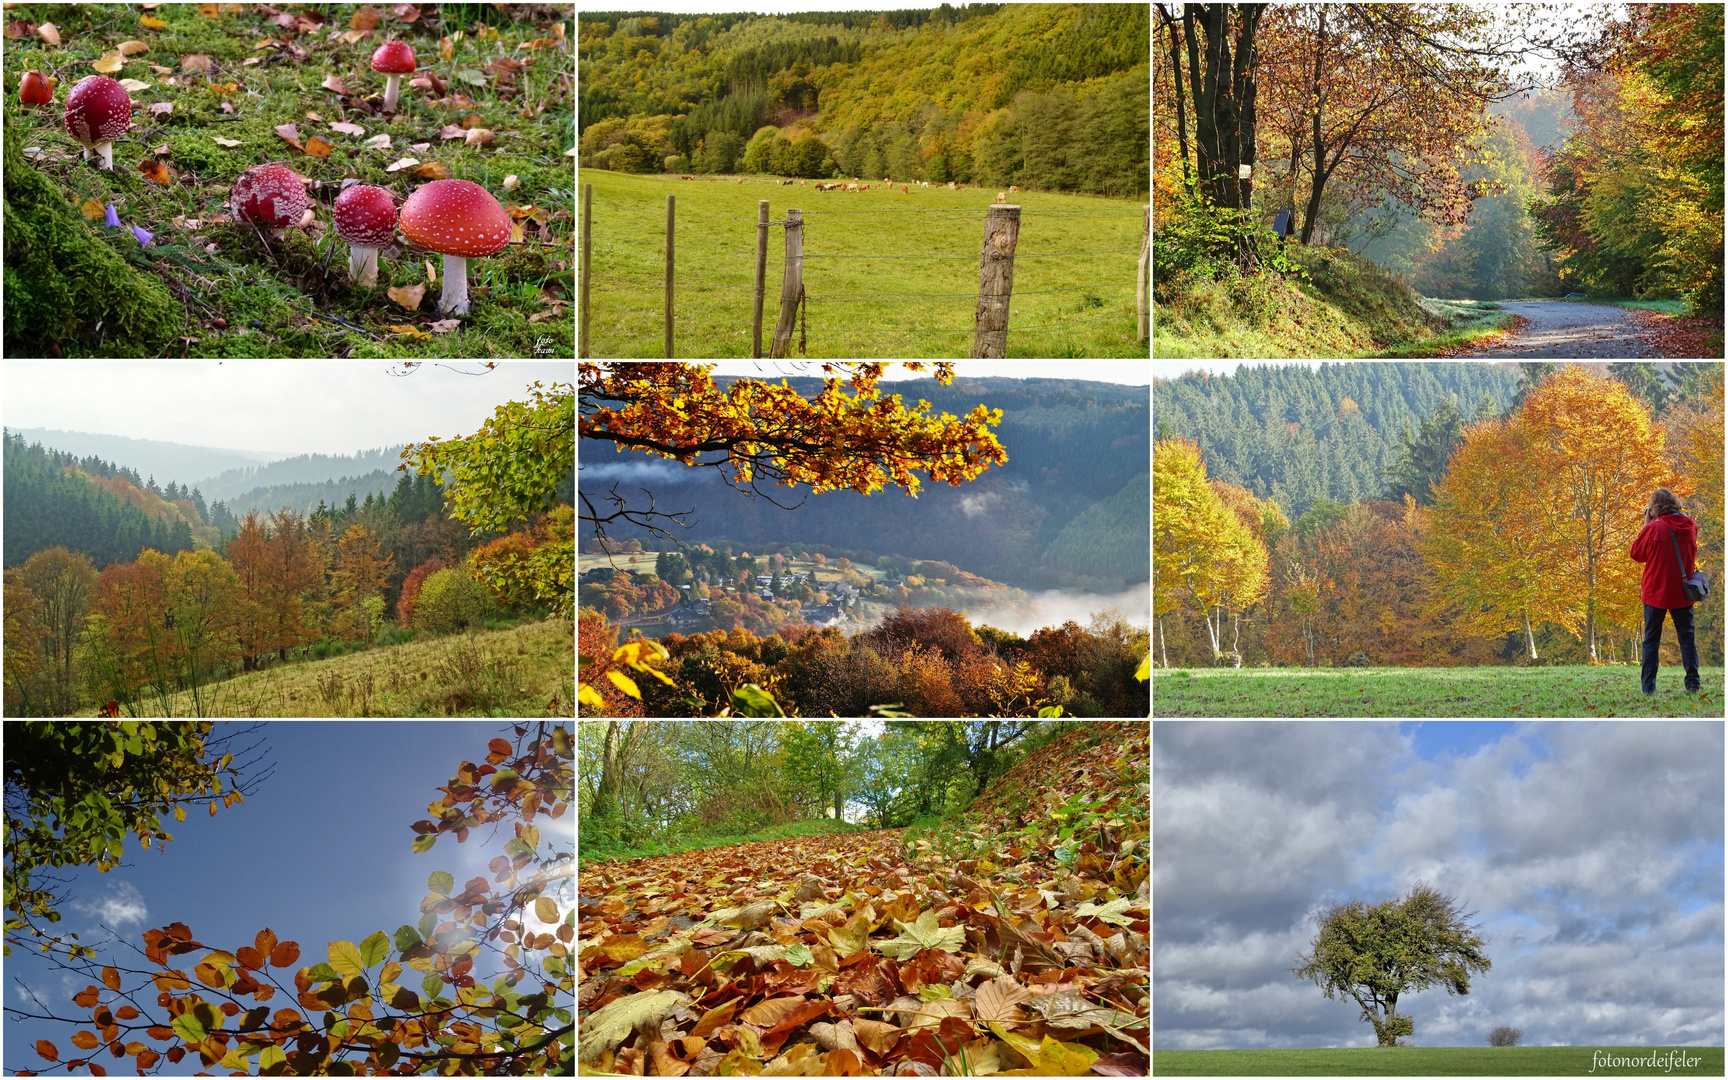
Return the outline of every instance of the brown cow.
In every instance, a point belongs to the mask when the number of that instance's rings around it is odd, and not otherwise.
[[[901,187],[902,193],[909,193],[908,187],[904,183]]]
[[[1018,193],[1021,189],[1017,186],[1011,185],[1008,190],[1012,193]]]
[[[737,183],[741,185],[745,182],[743,178],[738,178]]]
[[[1006,192],[998,192],[994,202],[999,203],[1006,203]]]

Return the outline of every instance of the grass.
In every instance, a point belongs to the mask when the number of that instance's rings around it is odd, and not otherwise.
[[[545,8],[516,23],[496,5],[423,5],[415,23],[397,22],[389,4],[374,7],[386,20],[352,42],[344,38],[360,5],[309,7],[285,28],[254,5],[164,4],[151,12],[120,4],[32,5],[12,14],[56,26],[63,44],[53,47],[35,33],[5,41],[5,125],[21,132],[30,163],[63,191],[72,204],[114,205],[124,228],[107,228],[99,217],[88,226],[99,242],[165,282],[185,320],[163,356],[437,358],[573,355],[573,212],[573,83],[569,45],[575,30],[560,8]],[[496,256],[468,261],[471,312],[456,325],[433,328],[442,281],[429,283],[427,266],[442,275],[441,257],[411,247],[384,250],[376,289],[355,288],[347,275],[347,247],[329,226],[332,204],[347,176],[387,189],[401,202],[423,182],[422,169],[479,183],[507,209],[520,207],[525,236]],[[114,143],[112,173],[87,164],[61,123],[67,94],[99,58],[131,40],[143,44],[111,78],[139,80],[132,129]],[[229,218],[228,195],[242,170],[279,160],[309,179],[318,224],[277,241]],[[386,35],[409,42],[424,74],[441,80],[442,90],[402,86],[398,114],[381,113],[382,77],[370,70],[369,57]],[[95,329],[102,313],[94,311],[72,337],[21,343],[36,355],[105,355],[118,346]],[[58,79],[53,104],[30,110],[18,102],[18,78],[32,68]],[[295,148],[275,128],[294,123],[302,147],[315,135],[334,150],[322,158]],[[389,298],[388,287],[426,286],[417,311]],[[495,133],[490,145],[443,136],[471,126]],[[146,178],[139,167],[159,160],[173,172],[166,185]],[[358,136],[331,128],[343,120],[364,129]],[[421,165],[391,172],[387,166],[408,157]],[[131,226],[156,234],[143,247]],[[383,134],[389,147],[365,145]],[[335,79],[347,95],[324,87]]]
[[[503,629],[460,635],[420,635],[410,642],[323,659],[278,665],[210,684],[200,690],[204,715],[236,717],[574,716],[574,629],[569,619],[548,618]],[[163,702],[153,699],[140,706],[144,715],[198,716],[190,691],[179,691]],[[94,707],[77,715],[96,716]]]
[[[1494,1076],[1538,1075],[1543,1076],[1723,1075],[1724,1055],[1723,1047],[1449,1047],[1402,1047],[1189,1051],[1153,1051],[1153,1075],[1286,1075],[1353,1076],[1404,1075],[1449,1076],[1475,1075]],[[1608,1067],[1607,1061],[1628,1059],[1658,1062],[1641,1066]],[[1671,1069],[1658,1063],[1672,1061]]]
[[[1603,304],[1650,311],[1671,316],[1684,316],[1687,312],[1686,301],[1678,299],[1641,300],[1625,298],[1611,297],[1589,297],[1581,299],[1555,298],[1537,298],[1527,299],[1560,299],[1565,302],[1576,303]]]
[[[803,820],[761,827],[747,832],[734,833],[723,829],[684,835],[673,840],[669,834],[626,843],[591,826],[593,822],[584,818],[584,826],[588,831],[578,845],[578,863],[596,863],[659,856],[759,842],[782,840],[794,837],[873,831],[865,827],[827,819]]]
[[[1638,667],[1631,665],[1517,667],[1278,669],[1210,669],[1165,671],[1154,666],[1153,711],[1155,716],[1316,717],[1423,716],[1446,717],[1546,717],[1723,716],[1724,668],[1700,667],[1703,689],[1697,695],[1683,692],[1683,671],[1665,663],[1658,673],[1656,695],[1647,698],[1640,693]]]
[[[1508,328],[1512,318],[1490,302],[1431,300],[1420,296],[1389,271],[1342,248],[1311,248],[1289,243],[1285,255],[1307,271],[1307,279],[1270,276],[1253,285],[1230,282],[1190,281],[1167,288],[1168,303],[1153,304],[1153,352],[1160,358],[1282,358],[1291,357],[1366,358],[1431,356]]]
[[[793,350],[811,357],[964,357],[972,345],[984,218],[997,189],[877,188],[867,192],[815,192],[813,185],[783,187],[775,176],[729,176],[682,181],[673,175],[584,170],[580,182],[593,185],[593,282],[589,351],[595,358],[663,357],[666,197],[676,197],[674,355],[681,357],[748,357],[750,353],[758,199],[770,200],[770,220],[781,221],[790,206],[804,210],[804,283],[808,300],[793,336]],[[1136,341],[1135,278],[1141,241],[1143,200],[1024,191],[1010,197],[1023,207],[1007,351],[1009,357],[1146,357],[1149,345]],[[769,228],[762,349],[768,353],[777,319],[784,254],[784,229]],[[1058,252],[1102,252],[1050,258],[1032,256]]]

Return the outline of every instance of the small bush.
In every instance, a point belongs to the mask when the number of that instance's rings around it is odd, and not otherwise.
[[[422,587],[414,609],[415,628],[444,632],[482,624],[488,616],[496,614],[487,589],[461,569],[447,568],[429,576]]]
[[[404,580],[397,600],[398,622],[402,627],[411,627],[413,623],[413,610],[425,580],[432,574],[447,567],[441,559],[433,558],[410,572]]]
[[[1368,655],[1362,652],[1351,653],[1349,660],[1349,665],[1355,667],[1367,667],[1371,666],[1371,661]]]
[[[1501,1026],[1493,1030],[1488,1036],[1488,1043],[1492,1046],[1515,1046],[1522,1038],[1523,1034],[1520,1029],[1507,1026]]]

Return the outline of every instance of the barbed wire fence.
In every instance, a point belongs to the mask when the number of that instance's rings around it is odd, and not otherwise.
[[[1137,210],[1095,209],[1039,209],[1026,212],[1031,218],[1142,215],[1143,223],[1141,246],[1067,251],[1019,252],[1017,246],[1022,206],[996,202],[987,207],[983,242],[980,254],[855,254],[802,251],[808,217],[977,214],[978,208],[874,208],[861,210],[789,209],[782,220],[769,221],[769,200],[762,199],[755,219],[738,215],[701,215],[702,221],[747,221],[755,225],[759,243],[754,251],[732,251],[724,254],[755,257],[755,284],[708,284],[701,291],[749,291],[752,303],[749,356],[762,359],[762,321],[767,292],[767,247],[770,228],[786,229],[779,311],[767,355],[773,359],[788,356],[796,327],[798,352],[807,354],[810,340],[848,344],[854,338],[869,338],[876,344],[962,342],[970,334],[972,358],[1005,357],[1007,334],[1060,333],[1079,325],[1120,320],[1120,316],[1109,315],[1009,325],[1011,297],[1086,292],[1093,306],[1103,306],[1099,284],[1049,289],[1014,289],[1014,268],[1020,259],[1074,258],[1139,252],[1140,259],[1133,283],[1137,314],[1136,342],[1146,341],[1150,226],[1150,205]],[[806,259],[832,260],[827,266],[852,261],[977,261],[980,269],[979,289],[967,292],[890,291],[843,295],[808,292],[802,274]],[[972,325],[908,326],[896,323],[893,332],[878,328],[850,330],[828,329],[838,319],[818,319],[819,329],[809,330],[812,309],[819,314],[830,305],[974,298],[976,305]],[[592,183],[584,190],[582,300],[578,356],[589,356]],[[675,195],[667,195],[665,289],[665,356],[673,357]],[[619,284],[647,283],[639,274],[604,278]],[[821,350],[833,356],[864,355],[865,349]]]

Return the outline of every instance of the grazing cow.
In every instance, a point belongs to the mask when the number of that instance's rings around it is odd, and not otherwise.
[[[951,190],[955,190],[955,183],[951,181],[946,184],[947,189]]]
[[[1017,186],[1012,185],[1008,190],[1013,193],[1018,193],[1021,189]]]
[[[961,191],[965,191],[965,184],[959,184],[957,190]]]
[[[858,183],[848,183],[844,190],[851,192],[860,190]]]
[[[1006,203],[1006,192],[998,192],[994,202],[999,203]]]
[[[883,185],[891,185],[892,183],[891,178],[885,177],[883,181]]]
[[[799,181],[799,186],[807,186],[807,182],[801,178]]]
[[[682,180],[690,180],[694,178],[689,175],[681,175],[680,178]]]
[[[903,193],[909,193],[908,185],[902,184],[901,189]]]
[[[780,181],[780,186],[788,186],[792,185],[794,181],[790,179]]]
[[[738,178],[737,183],[741,185],[745,182],[743,178]]]

